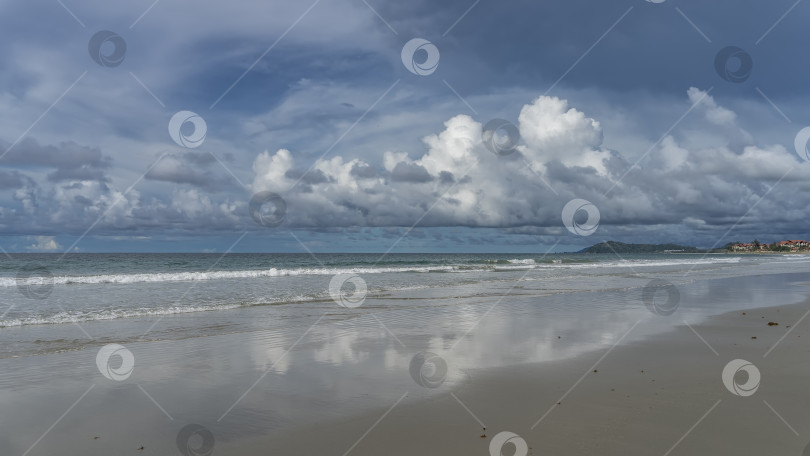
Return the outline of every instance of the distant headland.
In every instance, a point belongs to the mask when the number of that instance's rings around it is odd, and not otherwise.
[[[584,249],[576,253],[595,254],[609,253],[620,254],[638,254],[661,253],[702,253],[707,251],[694,247],[684,246],[670,243],[664,244],[630,244],[613,241],[605,241]]]

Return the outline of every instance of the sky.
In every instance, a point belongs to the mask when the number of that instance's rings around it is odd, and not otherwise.
[[[0,246],[7,252],[417,252],[569,252],[606,240],[652,243],[672,242],[708,248],[736,241],[810,238],[810,167],[805,127],[810,125],[809,61],[801,44],[810,41],[810,2],[783,0],[764,2],[676,0],[425,1],[341,0],[272,1],[138,0],[122,4],[88,0],[0,1],[0,192]]]

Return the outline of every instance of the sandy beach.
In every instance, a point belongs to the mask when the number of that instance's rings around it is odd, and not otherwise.
[[[673,454],[766,454],[801,455],[810,441],[807,385],[810,378],[810,325],[789,326],[803,317],[810,307],[809,300],[799,304],[736,311],[713,317],[699,325],[678,327],[672,332],[617,348],[598,351],[567,360],[468,372],[470,379],[456,389],[445,391],[428,401],[407,396],[395,407],[289,433],[227,447],[226,454],[261,454],[265,451],[286,454],[387,454],[396,455],[429,454],[444,455],[487,454],[492,437],[503,431],[514,432],[526,441],[530,454],[582,455]],[[751,397],[736,396],[724,387],[720,372],[733,359],[747,359],[762,372],[761,386]],[[506,444],[502,453],[514,454],[515,449]],[[770,321],[779,322],[779,326],[767,326]],[[391,394],[392,405],[400,398]]]
[[[174,340],[128,342],[135,368],[115,379],[124,367],[118,359],[99,366],[100,340],[74,351],[2,359],[2,399],[8,413],[2,414],[2,445],[9,454],[39,455],[58,454],[218,454],[241,455],[276,454],[401,455],[522,454],[522,441],[528,454],[695,454],[740,453],[801,455],[810,440],[806,385],[810,379],[810,325],[798,323],[810,308],[804,274],[775,274],[682,282],[678,287],[680,299],[675,313],[654,313],[644,306],[640,287],[544,295],[537,284],[523,283],[504,296],[504,289],[459,301],[451,291],[393,294],[369,298],[360,311],[337,310],[324,304],[313,305],[309,317],[284,329],[246,331]],[[724,386],[723,369],[735,359],[748,360],[762,376],[752,395],[745,373],[736,373]],[[189,323],[186,315],[161,320],[162,332]],[[256,318],[267,309],[241,309],[240,318]],[[129,323],[146,329],[154,320]]]

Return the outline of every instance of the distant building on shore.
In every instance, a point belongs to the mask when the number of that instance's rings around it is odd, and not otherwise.
[[[791,250],[795,250],[804,249],[808,247],[808,242],[803,240],[789,240],[785,241],[781,241],[775,244],[780,247],[787,247],[791,249]]]
[[[773,244],[762,244],[755,241],[752,243],[735,243],[730,246],[730,250],[734,252],[745,252],[768,251],[789,251],[794,252],[802,250],[807,250],[810,245],[806,240],[787,240],[771,243]]]

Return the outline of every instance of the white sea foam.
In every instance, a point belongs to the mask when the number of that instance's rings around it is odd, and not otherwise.
[[[511,264],[532,265],[536,264],[535,260],[533,259],[511,259],[507,261]]]
[[[340,268],[310,268],[282,269],[274,268],[258,270],[226,270],[212,271],[115,274],[54,276],[52,284],[57,285],[98,284],[123,284],[165,282],[201,281],[237,279],[266,278],[296,276],[350,274],[417,273],[440,272],[469,272],[511,269],[558,268],[583,269],[621,267],[645,267],[691,265],[732,264],[740,262],[741,257],[712,258],[693,258],[658,260],[625,260],[582,263],[569,263],[553,261],[552,263],[538,263],[533,259],[510,259],[507,264],[488,264],[475,266],[467,265],[444,265],[422,266]],[[13,287],[19,283],[15,277],[0,277],[0,287]],[[23,284],[39,285],[42,279],[38,277],[21,280]]]
[[[0,320],[0,327],[9,327],[35,325],[73,323],[78,323],[90,321],[111,320],[122,318],[149,316],[156,316],[229,309],[242,307],[238,304],[222,304],[224,305],[201,306],[174,306],[162,308],[144,308],[125,310],[120,309],[85,312],[61,312],[48,316],[34,316],[15,319]]]
[[[454,266],[432,266],[430,267],[374,268],[316,268],[282,269],[273,268],[262,270],[248,270],[185,272],[148,273],[132,274],[112,274],[90,275],[55,276],[52,283],[56,285],[87,284],[124,284],[150,282],[203,281],[210,280],[262,278],[307,275],[333,275],[341,273],[372,274],[406,272],[427,272],[441,270],[454,271]],[[0,281],[0,287],[10,287],[17,285],[17,279],[10,277],[2,277]],[[41,278],[33,277],[29,280],[33,286],[40,284]]]

